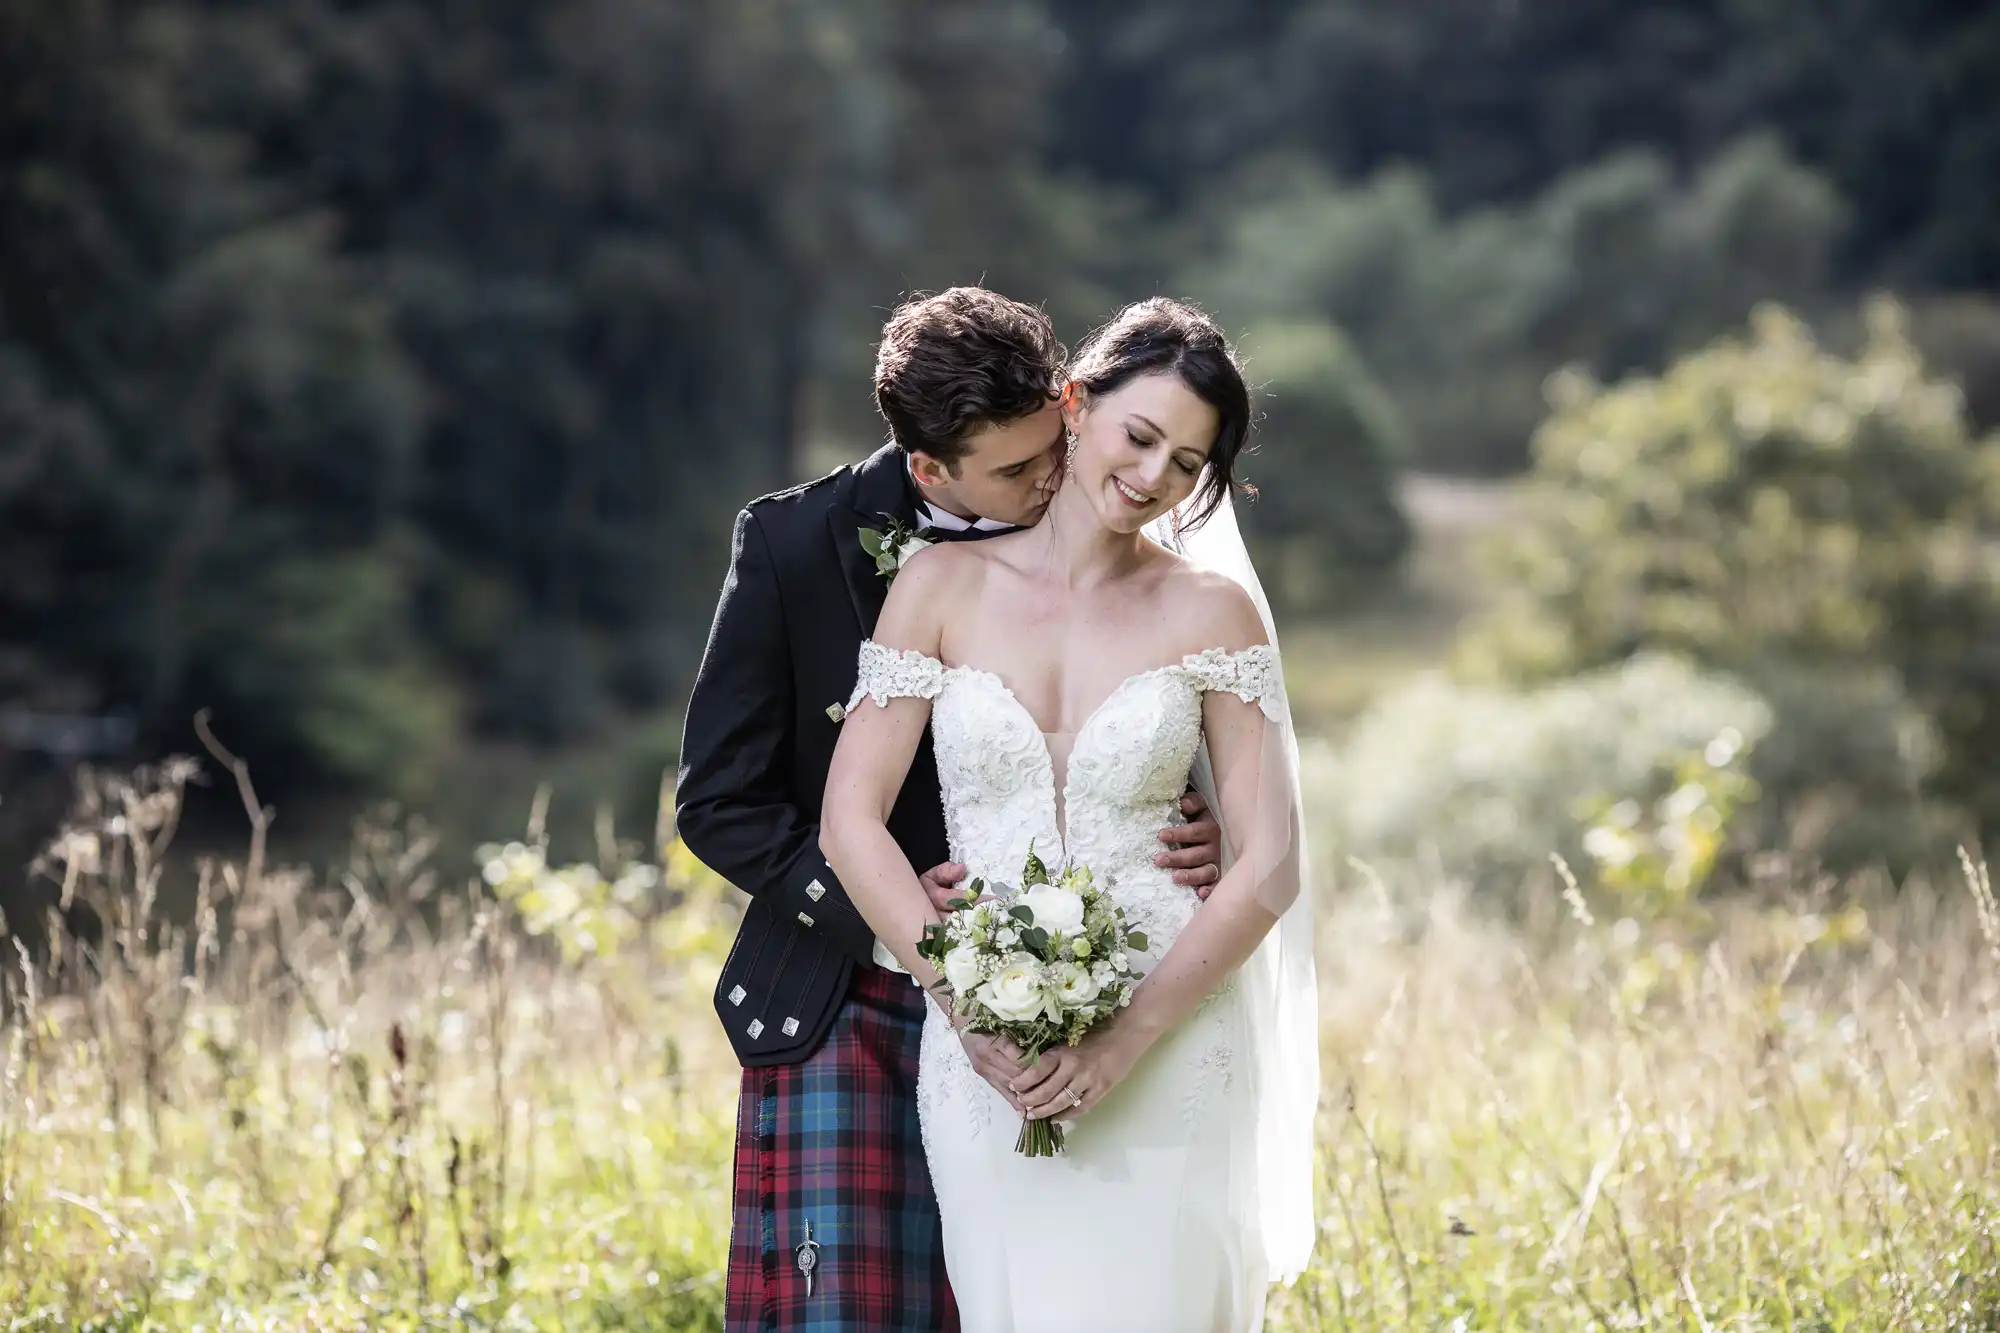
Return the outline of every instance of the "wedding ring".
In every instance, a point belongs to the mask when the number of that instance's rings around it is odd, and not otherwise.
[[[1083,1099],[1073,1086],[1065,1089],[1066,1094],[1073,1109],[1074,1108],[1080,1106]]]

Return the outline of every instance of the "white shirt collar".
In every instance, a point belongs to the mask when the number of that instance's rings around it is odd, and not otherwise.
[[[919,519],[921,525],[944,531],[958,532],[970,530],[984,532],[1006,531],[1018,526],[985,518],[968,520],[926,501],[919,500]]]
[[[912,472],[908,471],[908,459],[906,454],[905,459],[906,472],[911,486],[917,493],[919,526],[933,528],[941,531],[960,532],[966,531],[993,532],[1010,530],[1018,526],[984,518],[969,520],[945,510],[923,498],[921,490]]]

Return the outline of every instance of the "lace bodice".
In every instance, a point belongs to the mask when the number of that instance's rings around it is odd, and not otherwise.
[[[864,641],[850,711],[868,698],[883,706],[893,697],[919,697],[933,701],[931,726],[953,859],[984,879],[1016,884],[1031,845],[1052,866],[1066,859],[1089,866],[1124,908],[1131,923],[1148,934],[1153,955],[1163,952],[1194,912],[1198,899],[1152,863],[1159,828],[1181,821],[1179,805],[1201,737],[1202,694],[1210,690],[1226,691],[1281,717],[1282,680],[1275,648],[1263,644],[1235,652],[1213,649],[1125,679],[1093,712],[1074,736],[1062,791],[1056,789],[1053,759],[1036,721],[997,674]]]

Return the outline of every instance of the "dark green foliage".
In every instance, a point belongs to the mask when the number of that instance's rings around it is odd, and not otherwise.
[[[24,4],[0,17],[0,562],[5,564],[0,692],[40,709],[136,712],[153,744],[188,745],[187,717],[205,705],[270,785],[315,775],[410,789],[464,731],[572,742],[673,698],[695,664],[737,504],[794,481],[831,309],[871,324],[910,266],[1024,242],[1013,170],[1032,133],[1040,25],[1009,5],[944,16],[921,4],[532,2],[498,12],[411,0]]]
[[[879,318],[900,291],[975,280],[1048,304],[1070,341],[1121,301],[1169,289],[1202,298],[1245,343],[1270,394],[1245,522],[1294,606],[1330,606],[1392,567],[1407,537],[1394,482],[1403,464],[1492,472],[1519,464],[1550,372],[1571,362],[1602,378],[1660,368],[1771,297],[1817,312],[1860,281],[1999,283],[2000,24],[1982,10],[1924,3],[1471,4],[1458,0],[1282,0],[1238,5],[1050,0],[516,0],[486,7],[429,0],[15,0],[0,17],[0,697],[37,710],[137,717],[145,749],[188,745],[187,718],[204,705],[274,789],[307,778],[416,789],[463,738],[597,744],[672,707],[699,651],[737,505],[879,439],[864,375]],[[1979,298],[1923,299],[1915,330],[1988,421],[1998,333]]]
[[[1396,473],[1409,450],[1400,411],[1338,329],[1324,322],[1298,321],[1252,324],[1240,341],[1250,374],[1260,393],[1256,451],[1241,468],[1258,492],[1255,502],[1244,507],[1243,520],[1273,596],[1290,609],[1325,610],[1375,582],[1405,553],[1410,529],[1393,490]]]
[[[1289,156],[1251,162],[1216,191],[1212,244],[1182,281],[1237,319],[1330,320],[1352,338],[1353,348],[1326,358],[1322,376],[1377,375],[1406,426],[1416,464],[1456,471],[1505,471],[1524,462],[1526,441],[1546,410],[1542,381],[1565,363],[1604,377],[1655,368],[1741,322],[1759,299],[1812,307],[1824,299],[1843,207],[1823,180],[1789,160],[1772,140],[1759,138],[1737,143],[1690,179],[1677,179],[1666,160],[1651,151],[1627,151],[1563,177],[1526,203],[1445,215],[1427,178],[1400,168],[1359,184],[1343,184],[1310,160]]]
[[[32,705],[83,712],[134,710],[154,733],[212,703],[236,739],[344,776],[398,785],[415,773],[450,731],[451,699],[406,621],[398,547],[422,423],[422,385],[394,334],[391,310],[340,247],[333,219],[320,211],[280,211],[240,168],[239,144],[197,119],[177,91],[190,28],[184,15],[146,7],[25,5],[0,18],[0,82],[13,90],[4,131],[13,147],[0,174],[0,419],[7,423],[5,466],[0,468],[0,607],[13,649],[0,664],[5,692]]]
[[[1845,259],[1852,276],[1946,285],[2000,285],[2000,8],[1948,0],[1269,0],[1220,6],[1205,0],[1159,0],[1138,11],[1123,0],[1068,0],[1057,6],[1070,40],[1063,121],[1074,129],[1056,145],[1066,163],[1177,201],[1256,147],[1298,145],[1341,176],[1360,178],[1399,163],[1423,163],[1448,211],[1525,197],[1628,146],[1647,145],[1680,170],[1701,163],[1744,134],[1769,127],[1856,207]]]

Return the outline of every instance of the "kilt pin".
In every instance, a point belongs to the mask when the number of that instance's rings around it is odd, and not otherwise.
[[[855,1333],[954,1330],[960,1325],[945,1270],[938,1208],[923,1156],[915,1090],[925,1000],[907,977],[871,967],[860,971],[822,1047],[802,1063],[744,1069],[738,1111],[726,1317],[728,1333]]]

